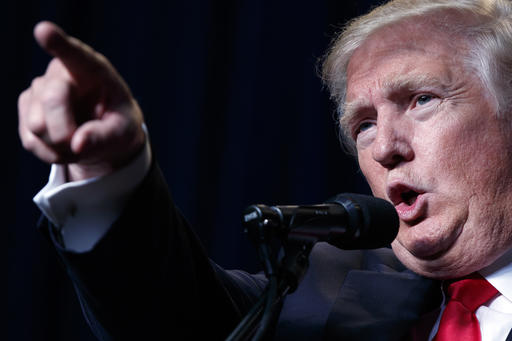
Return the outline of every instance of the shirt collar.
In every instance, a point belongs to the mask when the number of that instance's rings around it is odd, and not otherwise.
[[[510,301],[512,301],[512,248],[499,258],[492,264],[486,267],[478,272],[492,285],[504,296]]]

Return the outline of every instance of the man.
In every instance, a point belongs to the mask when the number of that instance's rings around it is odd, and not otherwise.
[[[395,0],[350,23],[334,43],[324,63],[324,77],[341,111],[340,122],[348,144],[354,147],[361,168],[375,196],[392,201],[400,217],[400,229],[392,250],[343,251],[318,243],[311,255],[311,268],[300,288],[286,299],[275,333],[275,339],[311,339],[398,340],[411,337],[426,340],[466,339],[505,340],[512,326],[512,248],[512,190],[511,89],[512,4],[508,1]],[[40,23],[34,31],[39,44],[55,57],[44,76],[37,79],[19,98],[20,134],[24,146],[45,162],[64,164],[53,167],[49,184],[35,199],[52,223],[46,227],[71,275],[90,325],[100,338],[167,338],[185,331],[188,339],[208,334],[209,338],[225,338],[262,291],[265,279],[237,271],[224,271],[208,260],[183,218],[173,206],[145,138],[141,112],[123,81],[106,59],[50,23]],[[458,314],[461,305],[455,302],[457,284],[471,282],[480,285],[470,296],[489,293],[473,310]],[[443,298],[438,280],[448,280]],[[130,185],[115,191],[115,183],[125,183],[128,178]],[[448,320],[465,315],[455,328]],[[94,112],[93,118],[83,118],[83,112]],[[94,193],[94,201],[80,194]]]

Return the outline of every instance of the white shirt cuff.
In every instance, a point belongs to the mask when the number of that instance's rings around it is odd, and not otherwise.
[[[66,182],[66,168],[62,165],[52,165],[48,182],[33,199],[35,203],[47,218],[60,229],[65,249],[77,252],[85,252],[91,250],[94,246],[105,234],[113,223],[120,215],[126,201],[148,172],[151,162],[151,148],[146,134],[146,142],[143,150],[130,164],[108,175],[74,182]]]

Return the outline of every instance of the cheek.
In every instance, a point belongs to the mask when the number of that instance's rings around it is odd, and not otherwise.
[[[374,196],[381,198],[386,198],[386,170],[369,155],[363,152],[358,154],[359,164],[360,168],[368,183],[371,189]]]
[[[433,172],[438,172],[437,180],[448,185],[460,186],[470,191],[480,191],[496,184],[502,175],[503,164],[505,161],[503,143],[500,132],[494,131],[491,126],[488,130],[484,122],[479,124],[462,126],[458,125],[448,126],[443,129],[438,129],[436,136],[429,140],[433,142],[429,150],[425,150]]]

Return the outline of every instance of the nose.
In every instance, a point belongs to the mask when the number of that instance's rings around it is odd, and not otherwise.
[[[373,159],[387,169],[391,169],[403,162],[411,161],[414,157],[414,151],[411,145],[411,140],[413,132],[412,127],[402,120],[395,117],[386,117],[383,115],[379,117],[377,124],[377,134],[372,145],[372,155]]]

